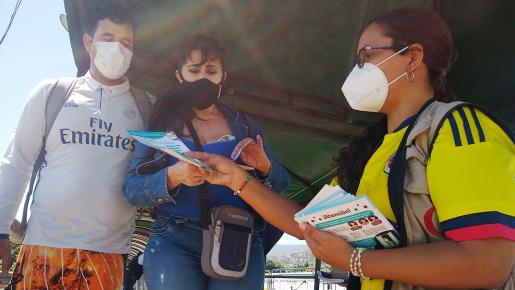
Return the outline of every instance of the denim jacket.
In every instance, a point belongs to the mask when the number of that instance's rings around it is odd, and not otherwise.
[[[167,188],[167,174],[168,162],[165,154],[139,143],[136,147],[134,154],[129,166],[129,172],[127,177],[123,186],[123,191],[130,204],[140,206],[153,208],[165,203],[176,203],[174,199],[175,195],[180,193],[179,188],[184,185],[180,185],[174,190],[169,192]],[[262,177],[255,173],[256,177],[262,181],[267,186],[276,192],[281,193],[286,192],[290,183],[290,177],[286,170],[274,157],[264,136],[262,128],[251,118],[247,115],[229,107],[224,105],[220,105],[220,109],[224,115],[233,134],[236,138],[239,141],[247,137],[256,138],[257,134],[263,137],[265,151],[271,162],[271,170],[268,176]]]

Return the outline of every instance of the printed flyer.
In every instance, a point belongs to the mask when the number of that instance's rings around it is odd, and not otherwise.
[[[207,165],[196,159],[187,156],[183,153],[190,151],[189,149],[180,139],[174,132],[152,132],[144,131],[128,130],[128,133],[141,143],[148,146],[162,151],[170,155],[175,157],[180,160],[191,164],[203,168],[209,172],[214,172],[214,170]]]
[[[380,248],[392,248],[398,246],[399,242],[397,233],[394,227],[365,195],[358,197],[353,196],[337,186],[332,186],[326,185],[306,207],[295,215],[295,220],[299,223],[306,222],[321,230],[327,231],[334,234],[342,237],[356,247],[375,248],[378,243]]]
[[[187,156],[183,153],[190,151],[189,149],[174,132],[154,132],[144,131],[128,130],[128,133],[141,143],[148,146],[159,150],[177,158],[178,159],[196,166],[201,167],[210,172],[214,172],[214,170],[199,160]],[[237,144],[231,157],[236,161],[244,147],[248,145],[249,140],[243,140]],[[243,165],[238,165],[245,170],[254,170],[254,168]]]

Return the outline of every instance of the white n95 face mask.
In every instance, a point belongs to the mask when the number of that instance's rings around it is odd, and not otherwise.
[[[93,62],[95,66],[106,78],[114,80],[121,78],[126,73],[129,68],[133,53],[119,42],[96,42],[96,54],[94,58]]]
[[[386,100],[389,86],[401,78],[408,75],[406,71],[390,82],[387,80],[386,76],[379,66],[390,59],[406,50],[410,46],[407,46],[399,51],[380,62],[376,65],[371,63],[365,63],[361,69],[356,63],[356,65],[346,79],[342,87],[342,92],[349,104],[354,110],[372,112],[379,112]]]

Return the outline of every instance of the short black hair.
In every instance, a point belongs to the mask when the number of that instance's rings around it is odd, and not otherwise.
[[[128,9],[121,5],[117,3],[110,1],[97,1],[86,10],[82,17],[81,22],[83,32],[92,36],[95,32],[99,21],[107,18],[108,19],[117,24],[128,24],[135,30],[137,27],[137,22],[136,18],[132,15]]]

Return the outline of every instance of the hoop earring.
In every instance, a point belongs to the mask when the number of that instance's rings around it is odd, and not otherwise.
[[[407,75],[408,82],[410,83],[414,83],[415,81],[415,77],[414,72],[411,72],[411,73]],[[411,79],[410,77],[411,75]]]

